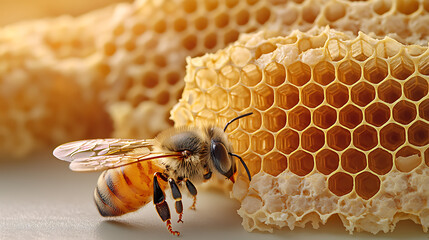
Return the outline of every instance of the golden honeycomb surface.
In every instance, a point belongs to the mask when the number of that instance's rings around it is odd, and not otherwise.
[[[332,0],[201,0],[137,0],[132,3],[123,3],[101,9],[76,17],[67,16],[19,23],[0,28],[0,151],[9,153],[24,154],[44,146],[77,139],[108,136],[134,138],[148,138],[173,124],[169,119],[169,111],[181,95],[184,86],[185,60],[186,56],[197,56],[223,48],[238,38],[240,34],[267,28],[287,32],[293,29],[307,30],[314,26],[328,26],[357,35],[359,30],[374,36],[389,36],[402,43],[427,44],[429,29],[429,1],[408,0],[380,0],[358,1]],[[348,91],[349,82],[356,78],[360,68],[353,60],[337,67],[344,79],[350,79],[340,84],[329,86],[328,92],[335,92],[339,95],[328,99],[332,103],[331,107],[318,110],[320,117],[325,111],[332,114],[332,109],[346,100],[343,93]],[[290,71],[300,73],[294,75],[294,85],[284,87],[285,97],[274,100],[288,107],[294,104],[288,98],[296,99],[297,86],[305,81],[309,70],[305,64],[297,63]],[[242,91],[238,88],[232,92],[240,105],[250,100],[244,97],[260,93],[259,106],[267,105],[262,95],[270,93],[270,88],[255,89],[255,92]],[[321,101],[321,84],[306,85],[305,100],[310,107]],[[352,97],[362,105],[369,99],[365,94],[375,94],[364,85],[355,86]],[[316,68],[320,82],[329,81],[331,64],[322,64]],[[249,86],[258,82],[253,76],[255,66],[247,66]],[[354,46],[357,62],[371,54]],[[272,50],[274,46],[267,44],[254,53],[258,57]],[[398,88],[396,82],[386,83],[384,87],[396,95]],[[294,116],[308,116],[308,110],[297,108]],[[406,76],[411,69],[405,64],[404,69],[395,74]],[[375,71],[366,74],[381,74],[377,70],[384,62],[374,62]],[[200,72],[200,84],[211,84],[204,81],[208,73]],[[305,134],[309,137],[322,133],[315,129]],[[276,74],[271,77],[273,86],[280,83]],[[224,75],[235,74],[234,69],[224,69]],[[384,94],[387,103],[395,98],[390,94]],[[270,114],[277,118],[281,118],[278,111],[271,110]],[[267,69],[278,75],[276,64]],[[309,47],[310,42],[301,41],[301,48]],[[296,121],[296,129],[303,127],[303,123]],[[323,125],[329,125],[322,117],[318,120]],[[295,129],[282,134],[295,135]],[[396,65],[403,65],[402,59],[397,59]],[[385,105],[376,105],[372,110],[377,110]],[[281,126],[271,126],[270,131]]]
[[[375,39],[363,33],[354,36],[325,27],[312,29],[307,32],[294,31],[288,35],[264,31],[246,35],[232,45],[215,53],[188,59],[185,89],[179,103],[172,109],[172,117],[177,125],[202,124],[210,123],[222,126],[230,119],[249,112],[254,113],[230,125],[227,132],[236,153],[243,157],[252,175],[250,183],[245,175],[241,174],[233,187],[232,196],[241,202],[239,213],[243,218],[243,227],[248,230],[272,231],[276,228],[289,227],[302,227],[309,223],[315,228],[324,223],[333,215],[338,215],[348,231],[367,231],[372,233],[393,231],[397,222],[404,219],[410,219],[427,231],[429,226],[429,188],[426,183],[429,179],[429,51],[427,46],[402,44],[391,38]]]

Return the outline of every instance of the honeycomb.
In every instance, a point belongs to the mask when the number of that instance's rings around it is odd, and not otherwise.
[[[188,58],[186,83],[182,98],[172,111],[172,117],[177,125],[213,123],[222,126],[230,119],[249,112],[254,113],[229,126],[227,133],[235,151],[245,160],[252,176],[250,183],[242,169],[233,187],[232,196],[241,202],[239,213],[243,218],[243,225],[246,230],[270,231],[287,226],[291,229],[303,227],[309,222],[315,229],[326,222],[332,215],[339,215],[347,231],[367,231],[372,233],[393,231],[397,222],[406,219],[410,219],[421,226],[426,233],[429,226],[429,188],[426,184],[429,180],[429,83],[428,46],[404,45],[391,38],[375,39],[361,32],[357,37],[325,27],[312,29],[307,32],[294,31],[287,36],[266,31],[246,35],[230,46],[215,53],[196,58]],[[197,77],[202,74],[206,77],[204,83]]]
[[[169,111],[180,97],[184,86],[185,58],[215,51],[238,39],[240,33],[247,33],[266,28],[287,32],[293,29],[307,30],[314,26],[327,26],[356,34],[360,30],[372,36],[389,36],[403,43],[426,44],[429,37],[429,5],[427,1],[381,0],[359,1],[331,0],[272,0],[268,1],[248,0],[137,0],[132,3],[123,3],[90,12],[79,17],[63,16],[14,24],[0,29],[0,130],[0,152],[23,154],[47,145],[55,145],[76,139],[111,136],[133,138],[149,138],[173,124],[169,117]],[[330,86],[327,91],[332,107],[319,109],[320,125],[330,125],[323,120],[324,110],[330,113],[347,99],[348,86],[359,78],[360,62],[372,53],[356,44],[353,48],[355,60],[342,63],[338,68],[343,82]],[[293,72],[292,85],[282,86],[283,95],[278,95],[278,99],[270,99],[286,109],[295,105],[291,100],[298,101],[298,88],[303,84],[311,71],[308,65],[298,62],[288,69]],[[304,92],[306,104],[313,107],[324,99],[324,87],[333,77],[332,64],[322,63],[315,67],[317,82],[307,86]],[[258,100],[258,109],[262,110],[271,104],[263,97],[274,90],[270,87],[255,88],[253,92],[242,90],[238,84],[232,91],[236,108],[246,105],[250,95]],[[245,67],[243,81],[250,86],[258,83],[258,78],[263,76],[256,64]],[[396,59],[393,65],[401,66],[401,70],[391,74],[399,79],[407,76],[413,69],[409,59]],[[368,88],[372,83],[357,86],[351,97],[361,105],[367,101]],[[266,68],[271,86],[282,84],[281,73],[275,63]],[[368,73],[373,79],[388,69],[376,58],[373,63],[367,63],[375,69]],[[398,91],[396,82],[390,84],[386,82],[385,101],[393,101]],[[208,89],[211,83],[204,81],[214,73],[201,71],[197,76],[199,84]],[[256,49],[255,56],[260,57],[275,49],[275,45],[267,44]],[[236,67],[222,69],[222,76],[235,79]],[[304,109],[294,109],[291,119],[302,114],[308,117],[308,111]],[[211,102],[210,107],[221,109],[225,102]],[[312,42],[301,41],[299,46],[303,49],[311,46]],[[283,113],[271,109],[270,113],[278,119]],[[210,95],[224,94],[224,90],[216,89]],[[305,125],[299,118],[295,123],[299,129]],[[346,49],[338,49],[336,58],[341,57]],[[400,47],[399,43],[386,50],[391,52]],[[283,126],[269,125],[269,131]],[[314,128],[316,135],[320,136],[320,128]],[[246,54],[234,60],[241,62]],[[308,134],[308,139],[313,139],[312,130]],[[224,84],[236,85],[232,80]],[[283,134],[295,134],[295,130],[290,131]],[[338,93],[334,97],[330,92]]]

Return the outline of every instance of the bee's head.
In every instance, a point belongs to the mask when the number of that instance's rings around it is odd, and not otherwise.
[[[210,155],[214,166],[216,170],[227,178],[234,182],[233,174],[237,171],[235,162],[233,157],[237,157],[245,169],[247,173],[250,182],[251,176],[247,166],[240,156],[236,155],[237,154],[232,153],[232,148],[229,142],[228,142],[224,133],[229,125],[233,122],[241,118],[253,114],[248,112],[247,114],[241,115],[233,119],[227,123],[225,127],[223,132],[218,130],[212,129],[210,148]]]

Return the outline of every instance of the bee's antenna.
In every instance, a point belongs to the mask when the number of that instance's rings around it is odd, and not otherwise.
[[[243,160],[240,156],[233,153],[229,153],[229,155],[233,156],[239,159],[241,163],[245,169],[249,179],[249,181],[251,181],[251,177],[250,172],[247,166]]]
[[[247,113],[239,116],[229,121],[224,128],[224,132],[225,132],[228,126],[235,121],[239,119],[250,115],[254,113],[252,112],[248,113]]]

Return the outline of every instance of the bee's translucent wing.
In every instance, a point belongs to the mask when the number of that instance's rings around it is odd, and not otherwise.
[[[99,171],[122,166],[142,161],[164,158],[181,157],[180,153],[170,152],[154,152],[153,146],[154,140],[113,139],[93,139],[91,140],[84,140],[67,143],[59,146],[53,151],[53,155],[59,159],[70,162],[70,169],[74,171]]]
[[[152,139],[146,140],[122,139],[93,139],[89,140],[84,140],[66,143],[57,147],[53,152],[53,155],[58,159],[71,162],[76,159],[79,159],[97,156],[108,155],[115,155],[133,151],[138,148],[146,148],[148,152],[152,151],[153,141]]]
[[[100,171],[123,166],[138,162],[152,160],[162,158],[173,158],[173,157],[177,158],[181,156],[179,153],[155,153],[151,152],[143,154],[139,155],[136,155],[132,153],[128,153],[115,155],[110,155],[96,156],[84,158],[73,160],[70,164],[70,169],[74,171]]]

